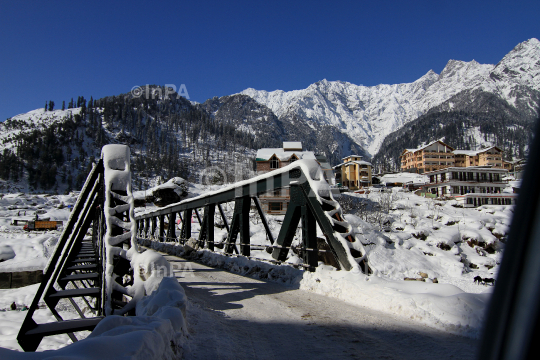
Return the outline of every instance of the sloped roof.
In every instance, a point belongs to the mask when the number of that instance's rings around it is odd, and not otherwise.
[[[340,164],[333,167],[333,169],[335,169],[344,165],[356,164],[361,165],[365,165],[372,166],[372,164],[366,161],[349,161]]]
[[[415,149],[405,149],[402,153],[402,155],[405,151],[414,152],[419,151],[438,142],[439,143],[443,144],[443,145],[448,147],[453,150],[454,150],[454,148],[440,140],[436,140],[427,144]]]
[[[494,148],[495,148],[500,151],[502,151],[501,149],[496,146],[492,146],[487,148],[479,150],[454,150],[453,153],[457,155],[462,155],[475,156],[479,154],[483,153]]]
[[[347,156],[343,158],[342,159],[342,160],[352,157],[357,157],[362,158],[362,156],[358,155],[351,155]]]
[[[303,149],[302,144],[301,142],[283,142],[283,148],[286,149],[290,149],[296,151],[300,151]]]
[[[311,159],[316,160],[315,154],[311,151],[286,151],[282,148],[264,148],[258,150],[256,156],[256,161],[268,161],[274,154],[281,161],[286,161],[290,159],[293,154],[299,159]]]

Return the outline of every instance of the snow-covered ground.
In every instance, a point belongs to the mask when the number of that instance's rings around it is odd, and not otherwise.
[[[61,229],[55,231],[37,232],[27,232],[23,230],[23,225],[12,225],[16,219],[23,220],[34,220],[37,213],[38,218],[67,222],[69,215],[69,206],[74,204],[78,193],[72,193],[68,195],[32,195],[20,193],[14,194],[2,194],[0,200],[0,271],[5,272],[43,269],[46,264],[46,260],[53,250],[60,234]]]
[[[193,256],[207,264],[243,274],[290,284],[298,284],[302,288],[362,306],[413,319],[430,326],[454,333],[475,338],[479,336],[483,317],[493,286],[475,283],[474,277],[496,278],[514,206],[484,206],[477,208],[462,208],[454,201],[440,201],[420,196],[394,188],[383,192],[373,189],[367,194],[347,194],[363,205],[383,204],[383,209],[369,211],[361,207],[345,215],[368,254],[369,263],[374,275],[367,277],[357,272],[335,271],[334,267],[320,266],[315,273],[301,272],[287,265],[278,265],[262,262],[257,260],[274,260],[266,250],[270,243],[266,238],[262,223],[254,212],[250,218],[251,243],[262,247],[251,249],[252,260],[239,257],[229,257],[221,255],[222,249],[216,248],[216,254],[203,249]],[[180,255],[184,254],[182,247],[173,243],[161,244],[153,243],[156,249],[168,251]],[[269,224],[275,238],[279,233],[281,216],[268,216]],[[225,241],[227,230],[216,228],[216,242]],[[297,265],[303,261],[291,251],[286,263]],[[191,236],[197,237],[199,226],[194,216]],[[233,206],[227,206],[225,210],[230,222]],[[292,245],[299,245],[301,240],[298,233]],[[215,224],[222,222],[216,214]],[[318,237],[324,237],[318,228]]]
[[[30,360],[58,358],[73,359],[136,359],[140,360],[151,359],[177,359],[182,357],[188,333],[185,319],[188,300],[182,287],[174,277],[164,278],[152,294],[143,298],[137,305],[136,316],[126,317],[114,315],[107,317],[99,323],[92,333],[86,332],[87,338],[72,344],[67,335],[48,336],[43,339],[37,353],[22,353],[16,339],[21,324],[27,312],[18,310],[10,310],[10,305],[13,301],[19,306],[30,303],[39,285],[34,285],[12,290],[0,290],[0,359],[15,359]],[[52,322],[57,321],[43,303],[35,313],[33,319],[39,323]],[[69,311],[59,311],[64,319],[77,318],[76,314]],[[53,353],[45,351],[59,349]],[[79,339],[84,338],[78,333]]]

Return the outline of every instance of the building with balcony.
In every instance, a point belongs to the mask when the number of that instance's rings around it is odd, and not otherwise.
[[[440,197],[454,198],[465,207],[474,207],[482,205],[506,205],[515,204],[516,194],[502,192],[508,186],[507,181],[502,179],[507,175],[508,170],[500,168],[495,168],[491,166],[470,166],[468,167],[453,167],[432,171],[424,174],[429,177],[429,182],[424,186],[424,190]]]
[[[474,151],[470,150],[453,150],[454,158],[454,166],[458,167],[479,166],[491,166],[495,168],[505,168],[504,163],[505,163],[502,159],[502,150],[496,146],[491,146],[491,147],[479,150]]]
[[[454,148],[446,144],[440,140],[437,140],[416,149],[405,149],[400,156],[401,162],[401,171],[406,172],[412,172],[422,174],[426,172],[434,171],[448,167],[454,166]]]
[[[257,150],[256,161],[256,171],[260,174],[279,169],[290,164],[295,161],[303,159],[309,159],[316,160],[322,168],[322,172],[324,177],[331,186],[335,184],[333,171],[324,155],[317,155],[310,151],[304,151],[301,142],[283,142],[283,148],[265,148]],[[259,195],[262,209],[268,214],[279,215],[285,214],[290,200],[290,192],[288,187],[278,189]]]
[[[372,164],[362,160],[362,157],[357,155],[351,155],[342,159],[344,162],[333,167],[336,174],[336,181],[343,186],[347,187],[351,190],[356,190],[373,185],[372,184]]]

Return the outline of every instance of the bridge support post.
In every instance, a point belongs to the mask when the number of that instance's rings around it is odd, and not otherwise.
[[[235,205],[233,217],[225,249],[226,253],[232,253],[235,246],[236,239],[239,233],[240,235],[240,254],[246,256],[250,256],[250,244],[249,221],[249,214],[251,198],[248,195],[240,198],[235,198]]]
[[[150,228],[150,220],[151,219],[147,218],[145,219],[144,220],[144,237],[147,238],[148,236],[148,232]]]
[[[303,250],[302,254],[304,263],[305,264],[310,266],[310,271],[314,271],[314,269],[318,264],[318,252],[316,230],[316,220],[312,212],[305,200],[302,206],[301,204],[302,233]]]
[[[169,214],[168,219],[168,224],[167,233],[166,237],[168,241],[172,240],[176,242],[176,214],[177,213],[173,212]]]
[[[157,223],[157,219],[156,217],[152,217],[151,220],[152,224],[151,225],[151,235],[154,239],[156,235]]]
[[[165,229],[164,228],[164,221],[165,215],[160,215],[159,218],[159,240],[160,242],[164,242]]]
[[[190,238],[191,236],[191,225],[192,209],[184,210],[184,214],[182,224],[181,235],[181,239],[186,240]]]
[[[272,257],[276,260],[281,261],[285,261],[287,257],[288,252],[302,216],[301,206],[305,203],[303,196],[298,184],[290,184],[290,201],[283,222],[276,244],[272,253]]]
[[[207,242],[208,249],[214,251],[214,222],[215,206],[213,203],[212,205],[208,205],[204,207],[204,214],[202,222],[201,229],[199,236],[199,246],[204,248],[204,242]]]

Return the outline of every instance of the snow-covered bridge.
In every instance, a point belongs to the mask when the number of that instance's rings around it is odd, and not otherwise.
[[[214,250],[214,216],[217,206],[227,227],[228,235],[224,245],[226,254],[236,253],[249,258],[251,250],[249,212],[253,200],[272,245],[270,249],[275,263],[286,259],[299,224],[301,223],[303,267],[312,271],[318,264],[317,223],[324,234],[329,255],[335,258],[335,265],[344,270],[369,271],[362,245],[355,239],[350,226],[343,218],[340,206],[334,199],[317,162],[308,160],[296,162],[279,170],[248,180],[234,184],[222,190],[205,194],[152,212],[134,216],[134,201],[131,190],[130,151],[126,145],[108,145],[103,148],[101,160],[95,165],[88,177],[46,269],[43,280],[19,332],[18,340],[25,351],[35,351],[44,336],[67,333],[73,341],[77,341],[76,332],[93,329],[105,316],[133,314],[138,300],[144,296],[153,275],[157,279],[171,273],[168,262],[139,251],[139,240],[173,241],[184,246],[191,237],[191,218],[194,211],[201,226],[196,244]],[[281,227],[278,238],[274,241],[258,200],[258,195],[290,185],[291,201]],[[53,323],[37,324],[32,318],[42,297],[57,320]],[[61,299],[67,299],[80,316],[80,320],[64,320],[56,309]],[[230,228],[220,204],[234,201],[234,213]],[[82,300],[97,316],[86,318],[77,299]],[[182,220],[180,236],[176,235],[175,219],[177,214]],[[204,218],[200,220],[198,211],[204,207]],[[165,216],[169,225],[165,236]],[[156,265],[162,274],[156,274]],[[91,228],[92,237],[86,236]],[[154,269],[148,269],[149,263]]]
[[[299,267],[312,272],[318,265],[318,253],[324,251],[335,260],[335,265],[345,271],[369,273],[369,266],[362,244],[356,240],[316,162],[299,161],[273,172],[151,212],[134,215],[128,147],[120,145],[109,145],[104,148],[101,161],[95,166],[88,178],[44,274],[44,278],[19,333],[18,340],[25,351],[35,351],[44,336],[67,333],[75,343],[77,331],[93,329],[109,315],[133,315],[138,301],[156,289],[163,276],[175,276],[184,288],[191,302],[187,315],[191,330],[191,349],[184,355],[194,358],[288,358],[309,355],[316,358],[326,358],[333,355],[353,357],[358,356],[400,358],[464,357],[470,356],[474,351],[474,341],[449,334],[371,310],[365,309],[299,289],[296,283],[285,285],[244,277],[169,255],[162,257],[154,251],[141,251],[139,244],[143,241],[146,245],[167,244],[183,249],[194,246],[212,251],[219,244],[214,238],[216,207],[228,233],[223,244],[224,255],[250,257],[252,248],[260,248],[261,244],[251,244],[249,213],[253,201],[270,243],[266,248],[272,253],[272,264],[282,264],[286,259],[299,224],[301,230]],[[275,241],[259,204],[258,194],[290,185],[291,201]],[[42,297],[58,322],[37,324],[32,316]],[[68,299],[82,319],[63,320],[57,309],[60,299]],[[173,313],[183,320],[186,305],[181,292],[172,286],[170,293],[180,294],[180,300],[173,298],[170,302],[183,305],[183,313],[172,309],[162,312],[165,323]],[[234,201],[232,221],[229,225],[221,205]],[[199,221],[198,238],[192,238],[191,219],[194,212]],[[183,322],[174,321],[170,333],[185,333]],[[81,300],[97,315],[88,319],[80,308]],[[325,249],[321,251],[317,238],[317,224],[324,237]],[[179,347],[177,337],[165,335],[174,350]],[[177,216],[182,224],[179,235],[175,225]],[[202,220],[198,209],[204,209]],[[85,235],[91,228],[91,238]]]

